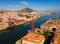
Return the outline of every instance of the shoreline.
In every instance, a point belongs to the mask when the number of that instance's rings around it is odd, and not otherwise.
[[[29,24],[31,21],[27,22],[26,22],[22,24],[16,25],[9,27],[5,28],[7,29],[0,30],[0,33],[7,32],[9,32],[15,29],[16,28],[21,27],[21,26]],[[36,21],[38,19],[44,17],[42,16],[36,19],[33,20]]]
[[[16,28],[21,27],[21,26],[29,24],[31,21],[27,21],[27,22],[17,25],[14,25],[10,27],[5,28],[7,29],[0,30],[0,33],[7,32],[9,32],[15,29]],[[38,20],[36,19],[39,19],[45,16],[49,16],[51,15],[46,15],[42,16],[41,16],[33,20],[36,21]]]

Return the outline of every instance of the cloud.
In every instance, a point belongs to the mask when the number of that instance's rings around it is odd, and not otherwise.
[[[19,8],[21,6],[18,5],[15,7]]]
[[[13,5],[9,4],[8,7],[11,7]]]
[[[21,1],[20,3],[24,5],[28,5],[28,2],[26,1]]]

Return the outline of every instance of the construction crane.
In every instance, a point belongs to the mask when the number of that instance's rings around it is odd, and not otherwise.
[[[32,26],[31,30],[33,33],[35,28],[34,25],[34,14],[32,17],[32,22],[31,20]]]

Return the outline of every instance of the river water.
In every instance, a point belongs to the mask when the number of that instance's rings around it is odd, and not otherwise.
[[[16,44],[14,43],[22,37],[22,36],[26,35],[29,29],[31,29],[31,23],[28,24],[21,27],[16,28],[13,30],[9,32],[5,32],[0,34],[0,44]],[[49,18],[53,18],[57,16],[58,16],[59,20],[60,18],[60,14],[52,14],[54,15],[44,16],[43,17],[38,19],[34,22],[35,24],[35,28],[37,28],[42,24],[48,20]]]

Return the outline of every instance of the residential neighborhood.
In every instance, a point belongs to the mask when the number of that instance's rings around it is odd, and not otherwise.
[[[26,13],[19,15],[18,12],[12,11],[10,12],[0,12],[0,21],[1,25],[0,26],[0,30],[6,29],[8,27],[21,24],[28,22],[30,22],[32,20],[32,16],[34,16],[34,20],[35,19],[42,17],[38,15],[40,15],[39,12],[32,12],[28,14],[29,13]],[[24,16],[24,14],[25,14],[25,15]]]

